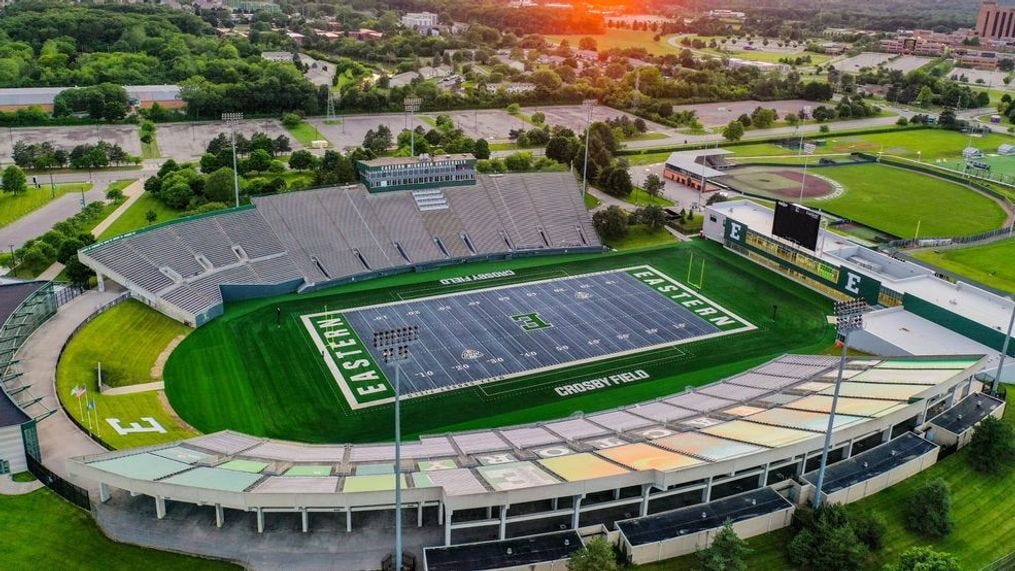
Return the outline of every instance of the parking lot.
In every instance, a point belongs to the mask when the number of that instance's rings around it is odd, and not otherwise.
[[[886,68],[900,71],[906,73],[917,69],[933,61],[933,58],[918,56],[903,56],[885,64]]]
[[[139,129],[134,125],[90,125],[86,126],[74,126],[27,128],[8,128],[6,133],[0,132],[0,156],[11,157],[14,144],[19,141],[31,144],[50,142],[56,147],[69,151],[75,146],[82,144],[94,144],[101,140],[121,146],[129,155],[139,156],[141,153]]]
[[[385,125],[392,131],[393,139],[397,138],[398,134],[408,127],[410,120],[407,115],[398,113],[390,114],[356,115],[341,116],[335,125],[323,118],[312,118],[307,120],[313,125],[330,141],[335,148],[343,150],[360,146],[363,142],[364,137],[369,130],[376,130],[379,125]],[[417,118],[413,121],[413,128],[420,126],[427,130],[431,127]]]
[[[863,68],[873,68],[890,60],[894,56],[893,54],[873,52],[865,52],[855,56],[844,60],[835,64],[835,68],[844,72],[856,72]]]
[[[166,158],[171,158],[178,161],[189,161],[201,156],[205,151],[209,142],[220,133],[229,133],[229,127],[224,122],[203,122],[199,123],[170,123],[158,125],[156,135],[161,154]],[[236,132],[249,138],[256,132],[263,132],[273,139],[282,134],[288,136],[293,149],[303,148],[301,144],[287,132],[279,120],[271,119],[254,119],[238,122]]]
[[[712,128],[726,125],[743,114],[749,114],[759,106],[771,109],[776,109],[781,119],[788,113],[798,113],[805,107],[815,107],[818,103],[802,100],[789,100],[761,102],[752,100],[746,101],[724,102],[679,106],[675,106],[675,111],[694,110],[704,127]]]
[[[528,115],[537,112],[543,113],[546,117],[546,124],[553,126],[560,126],[568,128],[578,133],[584,131],[587,120],[587,113],[579,104],[570,106],[562,106],[531,108],[526,108],[522,111]],[[630,114],[600,105],[595,107],[593,114],[593,121],[605,121],[625,116],[634,121],[636,117]],[[667,128],[652,122],[648,122],[648,132],[662,132]]]

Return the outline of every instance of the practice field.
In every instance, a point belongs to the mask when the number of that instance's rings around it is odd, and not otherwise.
[[[1015,177],[1015,157],[1011,156],[1004,156],[996,154],[988,154],[983,157],[967,162],[965,159],[947,161],[943,161],[935,164],[941,166],[966,173],[968,162],[984,163],[990,166],[989,174],[996,175],[1002,175],[1006,177]],[[968,169],[970,173],[983,175],[989,173],[983,173],[976,166]]]
[[[841,184],[846,190],[840,196],[827,200],[813,199],[805,202],[810,206],[819,208],[903,238],[965,236],[992,230],[1002,226],[1006,218],[1004,209],[991,199],[956,183],[906,170],[871,163],[820,169],[820,174]]]
[[[375,442],[391,437],[392,404],[355,407],[343,392],[330,365],[343,362],[321,356],[303,317],[333,311],[353,321],[356,343],[371,343],[375,329],[405,326],[395,315],[418,319],[424,341],[413,350],[420,360],[405,370],[433,375],[406,377],[406,387],[416,395],[402,402],[403,428],[407,435],[483,426],[497,426],[564,417],[580,410],[587,413],[650,399],[738,372],[785,352],[820,352],[832,342],[832,331],[825,318],[831,304],[821,296],[704,241],[628,253],[541,257],[455,266],[361,282],[322,292],[229,304],[224,315],[194,331],[172,354],[165,368],[166,393],[177,414],[202,432],[231,429],[251,434],[313,442]],[[372,365],[373,374],[361,378],[387,391],[392,372]],[[333,340],[348,343],[352,336],[338,337],[340,325],[317,322],[315,334],[334,332]],[[621,275],[625,269],[649,266],[661,276]],[[671,297],[684,293],[697,301],[682,307]],[[664,276],[703,287],[680,287]],[[733,323],[709,321],[726,315]],[[375,352],[367,362],[382,361]]]
[[[829,196],[836,191],[836,187],[820,175],[810,172],[805,177],[802,171],[783,169],[774,169],[770,170],[755,170],[727,175],[716,180],[726,184],[739,191],[755,193],[780,199],[799,200],[802,186],[804,198],[816,198]]]
[[[752,325],[648,265],[608,272],[533,282],[403,302],[305,315],[301,318],[351,408],[356,409],[392,401],[395,364],[384,362],[385,349],[369,342],[382,332],[415,327],[419,338],[412,359],[401,364],[403,394],[409,398],[512,378],[565,367],[754,329]]]
[[[914,253],[915,257],[984,284],[1010,293],[1015,292],[1015,264],[1011,263],[1015,256],[1015,239],[1009,239],[988,244],[970,247],[939,250],[924,250]]]

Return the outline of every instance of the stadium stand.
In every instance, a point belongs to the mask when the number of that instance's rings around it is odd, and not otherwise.
[[[773,529],[785,525],[793,506],[784,497],[803,505],[813,494],[813,481],[828,420],[828,378],[838,367],[829,357],[787,355],[725,380],[674,395],[617,409],[536,424],[422,437],[403,442],[400,471],[405,483],[403,502],[417,513],[417,525],[443,525],[444,546],[496,541],[474,549],[507,547],[499,542],[554,532],[620,524],[640,562],[652,560],[651,551],[672,557],[696,546],[678,539],[718,528],[727,517],[741,520],[739,530]],[[155,498],[157,516],[164,517],[167,501],[216,506],[216,519],[221,526],[224,508],[257,514],[258,531],[263,531],[266,512],[332,511],[344,515],[347,532],[353,529],[353,512],[392,509],[395,465],[393,444],[315,445],[279,441],[226,431],[148,448],[114,451],[67,461],[70,474],[99,483],[102,500],[111,498],[111,487]],[[850,502],[933,464],[939,447],[911,432],[928,425],[927,420],[975,393],[975,373],[987,359],[982,356],[848,359],[834,427],[826,492]],[[761,377],[766,388],[749,387],[737,382]],[[450,561],[471,554],[471,550],[445,552]],[[718,388],[732,389],[727,398],[708,396]],[[877,399],[864,396],[863,389],[876,391]],[[913,378],[901,371],[921,371]]]
[[[198,326],[221,314],[225,300],[310,290],[426,266],[520,254],[602,249],[574,178],[568,173],[534,173],[530,174],[480,176],[476,185],[439,188],[422,198],[415,193],[428,191],[370,193],[361,185],[254,197],[252,206],[173,221],[107,240],[79,251],[79,259],[98,273],[128,288],[134,296],[187,325]]]

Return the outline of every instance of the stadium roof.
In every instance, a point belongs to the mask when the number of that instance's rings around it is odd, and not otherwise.
[[[954,434],[961,434],[973,427],[1003,404],[1003,401],[982,393],[973,393],[945,412],[930,420],[930,424],[944,429]]]
[[[574,551],[582,547],[581,539],[576,531],[566,531],[515,539],[468,544],[455,546],[426,548],[424,552],[425,566],[426,571],[452,571],[515,568],[545,562],[566,559]]]
[[[731,151],[718,149],[717,150],[701,151],[685,151],[672,153],[666,161],[667,166],[692,174],[708,178],[712,178],[722,176],[728,173],[711,168],[711,167],[695,161],[697,157],[727,154]]]
[[[2,327],[25,301],[33,294],[43,287],[48,282],[38,281],[30,282],[16,282],[0,284],[0,327]],[[0,427],[20,425],[31,419],[8,396],[5,391],[0,390]]]
[[[972,354],[989,354],[993,351],[986,346],[905,310],[901,306],[871,312],[864,315],[864,332],[875,336],[889,343],[898,349],[900,353],[915,355],[931,355],[952,352]]]

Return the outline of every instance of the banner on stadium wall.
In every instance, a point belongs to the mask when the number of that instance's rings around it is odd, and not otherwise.
[[[724,236],[726,240],[740,244],[745,244],[748,231],[747,225],[736,221],[730,218],[726,218],[725,223],[725,229]]]
[[[877,305],[881,288],[881,282],[858,272],[845,267],[840,267],[838,282],[835,287],[840,291],[854,298],[861,298],[871,305]]]

